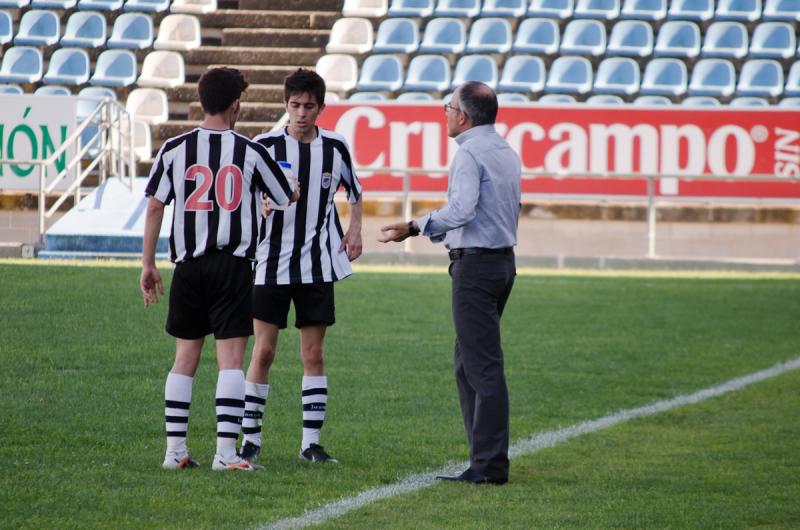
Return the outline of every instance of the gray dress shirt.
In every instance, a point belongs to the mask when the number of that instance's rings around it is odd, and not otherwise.
[[[444,241],[446,247],[451,249],[472,247],[497,248],[515,246],[520,205],[521,162],[518,156],[504,139],[496,133],[494,125],[483,125],[473,127],[454,138],[460,146],[450,167],[448,181],[448,202],[444,207],[420,218],[417,222],[422,234],[429,237],[433,243]]]

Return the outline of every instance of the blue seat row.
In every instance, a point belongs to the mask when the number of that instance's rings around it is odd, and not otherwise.
[[[0,82],[11,83],[35,83],[41,81],[47,84],[59,84],[80,85],[88,82],[93,85],[113,87],[122,87],[132,85],[137,79],[137,62],[134,54],[126,50],[105,50],[98,56],[93,73],[90,78],[90,61],[86,51],[78,48],[63,48],[56,50],[50,58],[47,74],[44,70],[44,62],[42,52],[37,48],[25,46],[14,46],[4,53],[0,67]]]
[[[18,45],[41,46],[48,46],[60,43],[63,46],[76,46],[95,48],[106,46],[110,48],[144,49],[152,46],[154,38],[154,27],[151,17],[142,13],[123,13],[116,18],[110,36],[107,41],[107,26],[105,17],[100,13],[92,11],[78,11],[73,13],[67,21],[63,37],[61,33],[60,17],[55,11],[34,9],[22,14],[16,34],[13,38],[13,42]],[[10,15],[6,12],[0,10],[0,41],[11,32]]]
[[[0,0],[0,8],[24,8],[29,6],[33,8],[64,9],[71,9],[76,7],[80,10],[119,11],[136,11],[157,13],[169,11],[171,0],[79,0]]]

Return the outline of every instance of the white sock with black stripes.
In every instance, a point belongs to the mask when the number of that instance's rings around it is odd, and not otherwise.
[[[244,372],[240,370],[219,370],[216,394],[217,438],[217,454],[225,460],[236,458],[236,444],[241,427],[244,408],[245,386]]]
[[[312,444],[319,444],[320,432],[324,421],[326,409],[328,388],[327,376],[303,376],[302,381],[303,430],[301,450],[305,450]]]
[[[170,372],[167,377],[165,387],[165,416],[167,443],[167,452],[182,456],[188,452],[186,441],[188,426],[189,412],[192,395],[192,386],[193,378],[185,375]]]
[[[249,442],[260,447],[262,443],[262,435],[263,415],[265,408],[265,404],[269,394],[269,384],[261,384],[249,381],[245,381],[245,400],[244,417],[242,423],[242,431],[245,442]]]

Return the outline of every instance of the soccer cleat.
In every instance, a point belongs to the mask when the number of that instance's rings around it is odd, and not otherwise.
[[[326,452],[322,446],[312,443],[308,448],[300,452],[300,459],[309,462],[315,462],[330,463],[334,464],[338,463],[338,460],[334,459]]]
[[[256,461],[260,453],[260,446],[259,446],[248,441],[245,441],[241,448],[239,452],[239,456],[243,459],[247,461],[252,463]]]
[[[188,452],[186,453],[180,454],[168,451],[163,462],[162,467],[169,470],[184,469],[198,467],[199,463],[191,458]]]
[[[219,471],[243,471],[252,472],[257,469],[249,462],[243,459],[237,455],[232,458],[226,459],[217,454],[216,453],[212,466],[212,470]]]

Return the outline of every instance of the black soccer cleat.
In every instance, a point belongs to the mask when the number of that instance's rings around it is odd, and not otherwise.
[[[304,461],[311,462],[331,463],[335,464],[339,462],[327,453],[322,446],[312,443],[308,448],[300,452],[300,459]]]
[[[245,441],[241,448],[239,452],[239,456],[243,459],[249,462],[253,463],[258,459],[260,452],[260,446],[259,446],[248,441]]]

